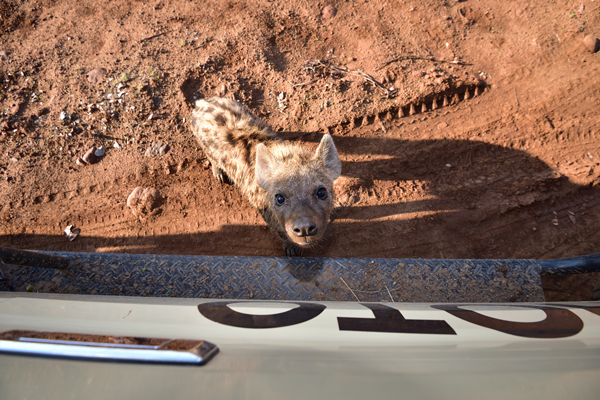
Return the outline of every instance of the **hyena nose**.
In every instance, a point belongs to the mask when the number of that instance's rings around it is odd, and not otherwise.
[[[293,231],[296,236],[300,237],[313,236],[317,234],[318,229],[316,225],[313,221],[306,219],[296,220],[292,228]]]

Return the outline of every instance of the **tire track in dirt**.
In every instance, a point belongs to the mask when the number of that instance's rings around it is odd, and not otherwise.
[[[545,171],[528,175],[528,179],[520,183],[525,188],[530,188],[537,185],[541,190],[532,197],[524,193],[524,197],[500,212],[501,215],[510,211],[519,213],[518,218],[501,218],[496,223],[486,224],[491,226],[482,230],[478,226],[476,232],[485,232],[484,240],[496,231],[501,233],[512,232],[519,232],[524,224],[531,224],[535,231],[540,232],[535,226],[541,222],[550,223],[553,218],[540,222],[540,216],[544,213],[538,209],[551,209],[558,213],[565,212],[560,217],[561,225],[565,220],[570,221],[567,212],[587,215],[585,220],[577,220],[578,227],[574,222],[571,227],[577,228],[575,232],[566,233],[567,239],[557,241],[557,233],[549,232],[542,233],[555,238],[551,240],[548,249],[533,256],[540,257],[546,257],[550,254],[561,254],[562,243],[570,242],[573,248],[573,235],[581,235],[582,231],[587,231],[586,235],[593,240],[597,240],[597,229],[593,229],[597,222],[598,211],[600,204],[596,190],[587,186],[598,184],[598,171],[593,176],[590,169],[599,165],[585,158],[583,164],[569,170],[564,169],[554,170],[551,165],[543,163]],[[450,139],[463,137],[473,137],[493,143],[508,145],[512,148],[518,140],[524,140],[518,134],[511,136],[517,140],[510,138],[499,139],[494,134],[498,131],[493,127],[501,123],[513,128],[514,133],[519,131],[512,114],[507,116],[505,112],[496,113],[501,115],[495,117],[493,111],[502,109],[493,107],[492,100],[485,106],[486,110],[485,117],[488,122],[464,129],[459,129],[451,134]],[[561,159],[575,158],[584,154],[598,151],[598,143],[593,141],[594,135],[589,133],[598,123],[590,125],[587,135],[578,130],[568,132],[568,137],[563,139],[565,152],[561,155]],[[548,114],[563,112],[558,101],[554,102],[550,108],[547,104],[554,99],[542,99],[543,109],[546,115],[537,110],[538,120],[544,120]],[[527,244],[522,244],[521,248],[512,249],[511,253],[503,252],[497,256],[520,257],[527,256]],[[598,110],[592,105],[586,105],[579,108],[577,112],[597,120]],[[407,123],[415,123],[419,125],[425,125],[425,129],[433,130],[431,125],[437,122],[422,119],[416,122],[414,118]],[[570,92],[570,100],[576,101],[580,98],[586,98],[586,92],[581,90],[577,93]],[[543,157],[543,147],[553,145],[541,141],[534,147],[538,147],[542,150],[531,154],[537,158],[538,154]],[[497,185],[499,180],[489,180],[484,185],[480,185],[480,189]],[[425,247],[433,245],[451,248],[452,244],[442,245],[436,241],[424,243]],[[460,185],[456,188],[464,191],[477,186],[468,183]],[[497,167],[492,164],[503,159],[496,156],[489,165],[490,171]],[[578,143],[567,145],[566,143],[573,135]],[[477,108],[474,106],[466,112],[476,115]],[[565,198],[570,198],[569,203],[558,207],[554,205],[563,203]],[[484,256],[488,256],[495,246],[489,246]],[[508,179],[514,180],[516,174],[512,170]],[[467,243],[453,244],[458,247],[470,245]],[[530,133],[530,137],[535,138],[539,131]],[[583,249],[574,249],[570,248],[569,251],[587,251]],[[485,216],[482,222],[486,222],[491,217]],[[404,125],[396,123],[396,127],[400,129]],[[514,155],[508,158],[518,158],[522,155]],[[454,114],[454,119],[460,119],[458,115]],[[564,182],[566,177],[571,182]],[[593,247],[587,252],[595,251]],[[525,145],[525,149],[529,150],[529,146]],[[537,106],[527,104],[533,108]],[[438,187],[443,191],[445,187]],[[498,222],[506,219],[510,221]],[[549,211],[545,213],[552,215]],[[443,256],[448,256],[446,252]],[[517,200],[519,195],[517,191]]]

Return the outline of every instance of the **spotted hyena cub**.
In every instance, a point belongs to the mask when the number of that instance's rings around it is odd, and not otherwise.
[[[334,193],[333,182],[341,174],[341,165],[331,135],[324,135],[315,153],[297,144],[284,143],[274,131],[242,105],[233,100],[224,98],[211,98],[197,101],[191,118],[192,130],[212,165],[213,175],[221,182],[228,180],[236,185],[259,211],[268,225],[277,232],[283,241],[283,248],[288,256],[296,256],[298,248],[312,245],[322,238],[333,209]]]

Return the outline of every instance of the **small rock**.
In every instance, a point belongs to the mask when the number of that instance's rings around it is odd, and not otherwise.
[[[205,160],[203,163],[203,167],[205,170],[210,168],[211,164],[209,160]]]
[[[84,160],[83,161],[82,157],[78,157],[76,161],[76,164],[80,166],[85,166],[86,164]]]
[[[585,9],[585,5],[583,4],[582,3],[578,9],[578,14],[582,15],[584,13]]]
[[[336,16],[338,10],[337,9],[337,8],[332,5],[328,5],[324,7],[322,11],[322,17],[325,19],[330,19]]]
[[[533,204],[536,200],[536,194],[532,192],[522,194],[516,196],[517,200],[521,206],[527,206]]]
[[[573,212],[569,211],[568,212],[568,216],[570,220],[573,224],[576,224],[576,220],[575,215]]]
[[[160,142],[153,142],[151,146],[146,150],[145,155],[145,156],[150,157],[154,157],[158,155],[164,155],[168,152],[169,148],[168,144],[164,144]]]
[[[73,225],[69,225],[64,231],[64,236],[65,236],[70,240],[68,241],[73,241],[76,239],[79,234],[81,230],[78,228],[74,228],[74,226]]]
[[[11,54],[9,53],[4,51],[0,51],[0,60],[4,61],[8,59],[8,56]]]
[[[227,92],[227,88],[225,84],[222,84],[215,92],[216,96],[223,97]]]
[[[103,146],[99,146],[94,152],[94,153],[97,157],[101,157],[105,155],[105,148]]]
[[[69,119],[69,116],[67,112],[63,111],[60,114],[59,118],[63,121]]]
[[[591,53],[595,53],[600,50],[600,40],[599,40],[592,35],[591,34],[584,37],[583,41],[586,47]]]
[[[93,164],[97,161],[97,157],[95,153],[96,149],[96,147],[92,147],[84,154],[82,158],[84,162],[91,164]]]
[[[181,161],[180,161],[177,166],[177,172],[179,172],[187,166],[189,160],[185,159]]]
[[[156,188],[148,188],[136,187],[129,196],[127,200],[127,204],[131,209],[133,214],[137,216],[152,215],[156,213],[162,202],[162,197]]]
[[[91,83],[94,84],[98,84],[102,82],[107,73],[107,70],[103,68],[97,68],[88,72],[87,76],[87,80]]]
[[[285,92],[281,92],[277,97],[277,102],[280,109],[281,112],[287,108],[287,101],[286,94]]]
[[[121,148],[121,144],[120,146],[119,143],[115,141],[113,145],[114,148],[116,148],[120,149]]]

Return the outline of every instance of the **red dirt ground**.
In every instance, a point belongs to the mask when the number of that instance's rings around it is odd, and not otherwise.
[[[332,133],[344,166],[336,187],[340,208],[324,242],[304,256],[426,258],[553,258],[600,253],[600,52],[592,53],[582,39],[600,37],[600,2],[592,0],[566,1],[350,1],[310,2],[301,0],[279,1],[45,1],[0,1],[0,79],[0,246],[45,250],[182,254],[283,256],[280,241],[234,187],[216,183],[189,129],[188,119],[194,99],[216,95],[232,97],[247,105],[270,125],[314,147],[324,132]],[[598,275],[544,279],[547,300],[589,299]],[[164,200],[155,212],[134,215],[125,202],[137,186],[158,188]],[[106,146],[106,155],[93,165],[79,166],[75,161],[93,146]],[[169,143],[167,154],[146,158],[145,151],[154,142]],[[87,73],[97,67],[109,71],[100,83],[88,83]],[[72,243],[61,234],[69,224],[82,230]],[[335,17],[323,18],[322,9],[329,4],[338,8]]]

